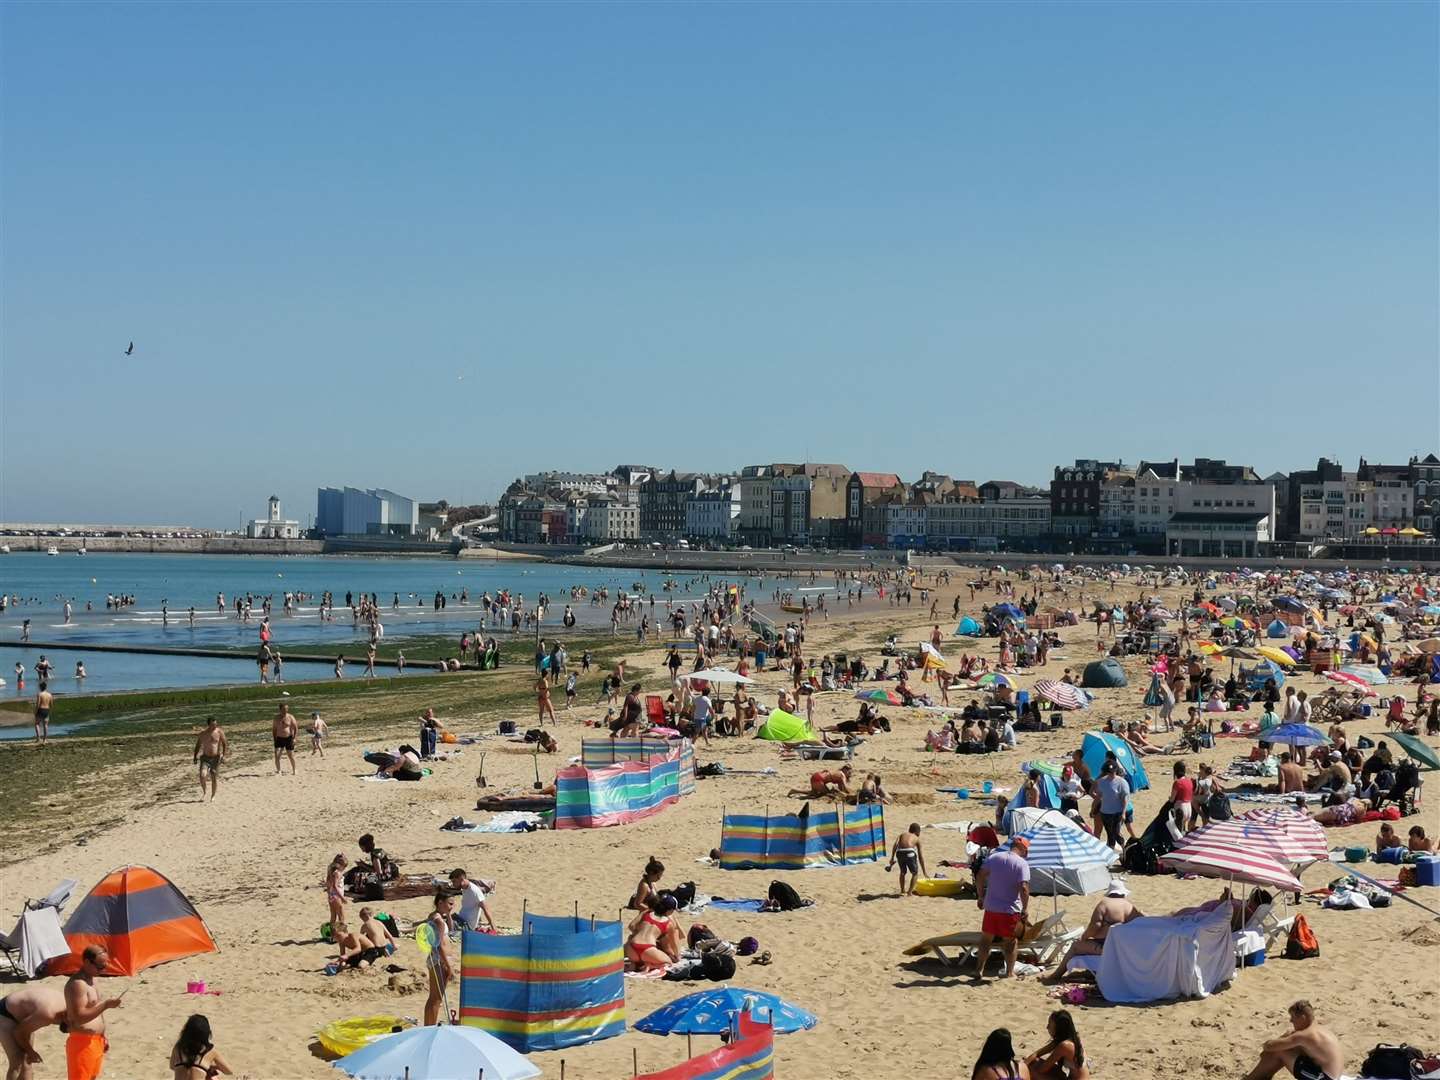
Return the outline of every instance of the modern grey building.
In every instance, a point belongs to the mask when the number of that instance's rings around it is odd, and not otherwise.
[[[414,535],[418,525],[418,505],[415,501],[385,489],[364,489],[346,488],[319,488],[317,496],[316,531],[325,536],[389,534],[403,536]]]

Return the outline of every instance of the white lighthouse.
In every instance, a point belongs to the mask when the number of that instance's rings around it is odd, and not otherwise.
[[[281,515],[281,505],[278,496],[272,495],[267,504],[268,518],[251,520],[247,528],[247,537],[254,539],[298,539],[300,535],[300,526],[298,521],[283,519]]]

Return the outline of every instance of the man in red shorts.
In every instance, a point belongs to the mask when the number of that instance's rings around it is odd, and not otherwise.
[[[981,944],[977,955],[977,978],[983,978],[991,949],[997,939],[1002,940],[1006,966],[1005,977],[1014,977],[1018,940],[1023,933],[1028,916],[1030,868],[1027,861],[1028,843],[1023,837],[1013,840],[1010,851],[996,851],[986,859],[976,878],[977,904],[983,911]]]

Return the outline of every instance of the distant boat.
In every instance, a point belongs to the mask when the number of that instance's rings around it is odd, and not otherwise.
[[[8,544],[0,544],[0,554],[10,554],[10,548]]]
[[[58,548],[53,545],[48,547],[46,554],[49,555],[54,556],[59,554]]]

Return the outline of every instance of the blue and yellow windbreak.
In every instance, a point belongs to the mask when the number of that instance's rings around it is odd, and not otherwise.
[[[776,815],[726,814],[722,820],[721,869],[798,869],[833,866],[878,860],[885,855],[885,826],[882,806],[874,804],[845,808],[843,816],[837,811],[808,813],[808,805],[802,813]]]
[[[636,760],[628,760],[598,768],[571,766],[557,771],[555,829],[602,827],[628,823],[655,814],[684,795],[682,780],[683,763],[681,748],[667,744],[665,753]],[[693,759],[688,770],[693,791]]]
[[[521,1052],[558,1049],[620,1034],[625,1030],[622,930],[619,922],[599,922],[588,919],[527,915],[522,933],[514,935],[463,933],[460,1003],[460,1022],[485,1030]]]

